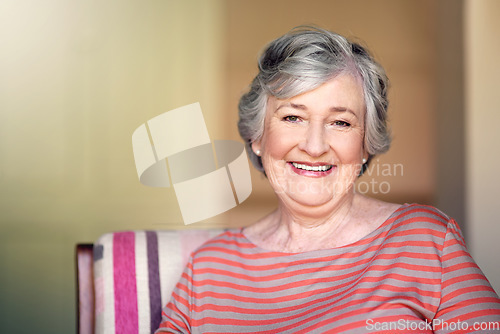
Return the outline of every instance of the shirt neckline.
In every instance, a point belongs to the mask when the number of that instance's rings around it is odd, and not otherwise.
[[[283,255],[292,255],[309,254],[316,253],[331,252],[336,250],[340,251],[347,248],[354,247],[360,244],[367,244],[369,239],[376,239],[378,235],[382,233],[385,227],[393,223],[395,217],[399,215],[401,211],[410,206],[412,204],[405,203],[400,206],[393,212],[389,215],[387,219],[375,229],[360,239],[349,244],[337,247],[321,249],[299,252],[284,252],[267,249],[257,245],[247,238],[243,231],[245,227],[241,227],[239,230],[240,237],[244,239],[245,243],[251,244],[255,250],[266,253],[271,253]]]

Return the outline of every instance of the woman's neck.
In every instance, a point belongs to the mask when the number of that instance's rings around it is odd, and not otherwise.
[[[255,224],[245,229],[244,232],[248,239],[262,248],[275,251],[294,253],[333,248],[344,246],[361,239],[374,230],[393,212],[397,209],[398,205],[382,202],[356,194],[349,200],[341,203],[327,215],[320,215],[318,210],[312,210],[307,215],[301,210],[292,210],[281,203],[275,211]]]

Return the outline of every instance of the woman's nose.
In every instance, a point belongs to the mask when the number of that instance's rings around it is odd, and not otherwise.
[[[329,148],[325,135],[325,129],[323,124],[309,124],[304,134],[303,138],[300,139],[299,148],[304,151],[308,153],[311,157],[318,157],[327,152]]]

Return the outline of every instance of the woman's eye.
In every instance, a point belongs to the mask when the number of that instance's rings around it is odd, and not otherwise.
[[[339,121],[341,120],[333,122],[334,125],[342,127],[349,127],[351,124],[345,121]]]
[[[296,122],[300,121],[300,118],[298,116],[290,115],[291,116],[286,116],[282,119],[289,122]]]

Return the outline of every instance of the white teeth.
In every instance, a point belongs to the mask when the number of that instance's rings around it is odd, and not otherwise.
[[[323,172],[328,170],[332,168],[332,165],[313,166],[309,166],[304,164],[300,164],[293,162],[292,163],[295,168],[296,168],[308,171],[313,171],[317,172],[321,171]]]

